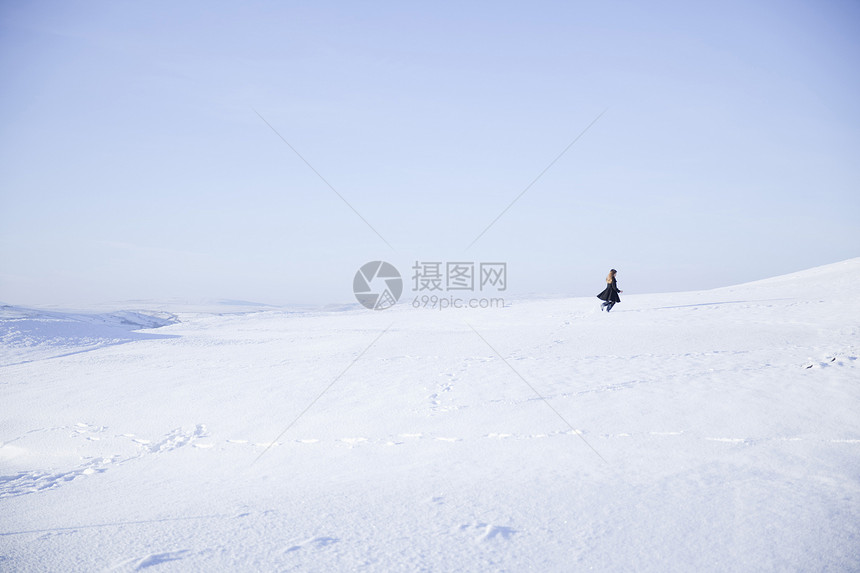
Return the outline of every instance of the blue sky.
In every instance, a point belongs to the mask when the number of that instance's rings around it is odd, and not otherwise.
[[[619,282],[627,293],[701,289],[749,281],[860,255],[860,161],[860,40],[860,6],[855,2],[467,2],[253,2],[5,2],[0,11],[0,301],[16,304],[64,304],[146,298],[238,298],[274,303],[350,302],[353,273],[367,260],[389,260],[406,274],[415,261],[506,261],[510,293],[596,294],[609,267],[619,269]],[[470,249],[466,246],[604,109],[605,113]],[[395,248],[390,248],[256,115],[257,111]]]

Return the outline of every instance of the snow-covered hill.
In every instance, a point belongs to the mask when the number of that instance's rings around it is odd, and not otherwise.
[[[0,371],[0,569],[12,571],[157,571],[760,571],[860,569],[860,320],[860,258],[790,275],[711,291],[627,296],[611,314],[601,313],[596,298],[519,301],[504,309],[429,311],[402,304],[386,311],[290,312],[71,315],[4,307],[0,316],[3,349]]]
[[[5,305],[0,307],[0,366],[66,355],[131,341],[164,337],[156,334],[136,332],[143,329],[151,329],[175,323],[179,320],[172,313],[141,311],[121,311],[106,313],[75,313],[40,310]]]

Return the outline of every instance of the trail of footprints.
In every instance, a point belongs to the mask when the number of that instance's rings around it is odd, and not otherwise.
[[[125,558],[111,566],[109,571],[124,572],[139,571],[169,562],[202,556],[212,552],[212,548],[194,551],[187,549],[177,549]],[[448,532],[457,537],[463,536],[475,543],[495,543],[511,541],[521,531],[510,526],[484,522],[475,521],[452,526]],[[342,538],[329,535],[315,535],[308,537],[302,537],[287,543],[280,553],[286,558],[296,558],[313,559],[315,553],[328,550],[344,541]],[[435,504],[444,504],[442,497],[434,497],[429,502]],[[248,517],[251,513],[243,513],[231,517],[235,519]],[[275,512],[269,509],[259,515],[264,515]],[[219,516],[223,518],[230,518],[226,516]]]
[[[379,439],[373,439],[365,437],[351,437],[331,439],[303,438],[279,441],[274,443],[261,443],[244,440],[224,440],[227,444],[251,446],[257,449],[277,446],[282,447],[292,445],[299,447],[310,445],[326,445],[351,449],[362,447],[381,447],[406,446],[420,442],[434,442],[449,443],[468,442],[476,439],[496,441],[512,440],[517,441],[541,439],[578,435],[587,436],[589,440],[599,439],[604,440],[626,439],[653,440],[683,439],[735,445],[752,446],[776,442],[807,442],[841,444],[860,444],[860,438],[815,439],[793,436],[761,437],[729,437],[698,435],[688,430],[608,433],[592,435],[580,430],[565,430],[545,433],[526,434],[506,433],[490,433],[474,438],[468,438],[417,433],[404,433]]]
[[[137,437],[132,434],[122,434],[115,437],[128,439],[139,448],[135,454],[125,456],[118,454],[85,458],[80,465],[72,469],[63,471],[45,470],[32,470],[10,475],[0,476],[0,498],[22,495],[50,490],[77,479],[103,473],[111,467],[150,455],[158,455],[188,446],[208,450],[218,451],[222,448],[246,447],[258,452],[263,448],[274,446],[318,447],[325,445],[350,449],[369,447],[397,447],[432,442],[452,445],[477,439],[495,441],[549,439],[579,434],[591,440],[610,440],[627,439],[666,440],[675,439],[698,440],[731,446],[754,446],[776,442],[809,442],[855,445],[860,443],[860,437],[851,437],[811,440],[806,438],[787,436],[761,438],[728,436],[702,436],[686,430],[676,431],[626,432],[591,435],[579,430],[575,431],[569,430],[530,434],[504,433],[488,433],[478,437],[465,438],[457,436],[428,434],[420,432],[399,434],[377,439],[359,436],[333,439],[299,438],[270,443],[242,439],[204,440],[210,437],[205,425],[198,424],[192,428],[177,428],[154,441]],[[96,441],[101,439],[97,434],[104,434],[108,428],[82,423],[71,427],[71,436]]]
[[[847,351],[843,352],[837,352],[826,355],[823,359],[819,360],[810,358],[800,366],[804,369],[819,369],[833,367],[839,367],[850,366],[852,362],[854,362],[859,358],[851,351]]]
[[[328,439],[305,437],[270,443],[238,438],[212,441],[204,424],[198,424],[191,428],[176,428],[158,439],[153,440],[128,433],[118,435],[109,433],[107,427],[79,421],[75,425],[34,429],[24,435],[0,444],[0,448],[6,447],[15,448],[14,442],[34,433],[68,431],[70,438],[96,442],[120,438],[136,446],[136,452],[129,455],[117,454],[83,457],[80,465],[70,470],[34,470],[0,476],[0,499],[50,490],[77,479],[103,473],[112,466],[122,464],[147,455],[159,455],[187,446],[203,449],[215,449],[220,443],[221,447],[250,447],[258,451],[262,448],[292,444],[299,446],[316,446],[328,444],[346,448],[407,446],[412,443],[429,441],[454,444],[474,439],[447,435],[432,435],[419,432],[399,434],[378,439],[359,436]],[[605,440],[626,439],[691,439],[733,446],[753,446],[771,442],[801,442],[810,440],[800,437],[774,437],[762,438],[727,436],[698,436],[687,430],[665,431],[606,433],[588,438]],[[455,404],[449,395],[459,375],[446,373],[447,379],[437,384],[435,391],[428,397],[432,412],[440,413],[467,407]],[[805,369],[821,369],[833,367],[853,367],[858,358],[851,350],[827,355],[821,360],[810,359],[801,366]],[[586,433],[579,431],[564,430],[537,434],[489,433],[479,438],[493,441],[542,439]],[[813,440],[820,443],[860,445],[860,437]]]
[[[522,531],[508,525],[501,525],[490,522],[473,521],[450,526],[449,533],[457,537],[462,537],[475,543],[499,543],[513,540]],[[184,548],[141,555],[123,559],[112,566],[109,571],[140,571],[156,565],[205,555],[212,552],[211,547],[194,551]],[[292,559],[313,559],[315,553],[329,550],[347,540],[333,535],[316,535],[298,537],[286,543],[281,551],[282,556]],[[257,518],[279,514],[276,510],[267,509],[262,511],[254,512],[247,511],[232,515],[211,516],[217,519],[244,519],[256,514]],[[445,505],[446,501],[442,495],[430,498],[427,503],[438,506]]]
[[[71,426],[32,430],[27,434],[49,431],[70,431],[69,438],[80,438],[90,441],[101,441],[110,438],[119,438],[126,439],[137,446],[137,451],[130,455],[115,454],[100,456],[84,456],[80,465],[70,470],[30,470],[11,475],[0,476],[0,499],[50,490],[80,478],[102,473],[111,467],[148,455],[165,453],[187,445],[196,445],[195,441],[208,435],[205,425],[199,424],[190,429],[176,428],[158,440],[153,441],[137,437],[133,434],[106,436],[107,427],[80,422]],[[5,443],[0,443],[1,448],[22,438],[20,437]]]

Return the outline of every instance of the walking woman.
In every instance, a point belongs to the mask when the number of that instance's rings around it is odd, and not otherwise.
[[[620,302],[619,293],[624,292],[617,288],[616,273],[618,272],[614,269],[611,269],[606,279],[607,286],[597,297],[604,301],[601,306],[601,310],[605,309],[608,313],[616,303]]]

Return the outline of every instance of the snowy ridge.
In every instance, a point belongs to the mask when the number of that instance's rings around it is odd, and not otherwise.
[[[20,362],[60,356],[159,336],[135,331],[158,328],[179,322],[177,316],[168,312],[138,311],[130,310],[93,314],[40,310],[5,305],[0,307],[0,367]]]
[[[860,257],[800,271],[729,287],[723,287],[714,290],[726,290],[741,289],[750,292],[767,289],[776,290],[780,289],[786,294],[791,294],[807,296],[831,296],[841,294],[851,289],[857,290],[857,282],[860,277]]]

